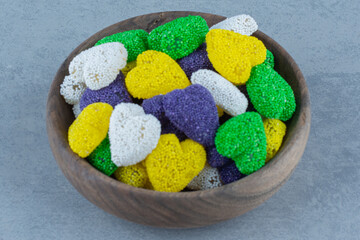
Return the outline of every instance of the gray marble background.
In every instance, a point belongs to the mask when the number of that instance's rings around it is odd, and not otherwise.
[[[181,1],[141,0],[126,1],[122,0],[56,1],[34,0],[0,0],[0,200],[0,240],[26,239],[269,239],[360,239],[360,129],[360,95],[360,4],[358,0],[349,1],[325,0],[285,1],[185,0]],[[308,144],[301,162],[288,182],[268,201],[256,209],[232,220],[212,226],[190,230],[170,230],[153,228],[131,223],[108,214],[90,203],[77,192],[64,177],[56,164],[49,147],[45,127],[45,108],[48,89],[59,66],[71,51],[86,38],[107,26],[134,16],[155,12],[172,10],[188,10],[212,13],[229,17],[247,12],[257,20],[260,29],[278,41],[295,59],[303,72],[310,90],[312,107],[312,127]]]

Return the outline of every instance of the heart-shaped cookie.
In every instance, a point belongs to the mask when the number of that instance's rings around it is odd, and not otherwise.
[[[243,35],[228,30],[218,29],[214,29],[209,31],[206,37],[207,48],[208,56],[216,71],[229,81],[236,85],[242,85],[246,83],[250,76],[251,68],[256,65],[263,63],[266,58],[266,48],[262,42],[255,37]]]
[[[160,94],[165,94],[175,89],[181,89],[185,88],[191,84],[186,75],[177,62],[172,59],[166,54],[152,50],[148,50],[139,55],[137,59],[136,66],[127,75],[125,80],[126,86],[129,92],[133,97],[141,99],[147,99]]]
[[[87,159],[90,164],[97,169],[103,173],[109,176],[113,174],[116,171],[117,167],[111,160],[110,144],[109,139],[107,136],[94,151],[89,155]]]
[[[253,112],[247,112],[230,119],[220,126],[216,134],[215,143],[217,151],[222,155],[232,159],[235,161],[237,167],[241,173],[248,175],[258,170],[265,164],[266,154],[266,137],[264,128],[260,114]]]
[[[267,154],[266,159],[266,163],[275,156],[281,146],[284,137],[286,133],[286,126],[282,121],[275,119],[265,119],[263,121],[266,137],[267,146],[266,148]]]
[[[187,136],[193,140],[205,146],[209,146],[214,145],[214,139],[219,123],[217,108],[215,104],[214,99],[209,91],[204,87],[198,84],[194,84],[182,90],[175,90],[169,93],[164,96],[163,105],[165,114],[172,123]]]
[[[118,180],[124,183],[135,187],[144,188],[146,185],[148,181],[148,177],[145,166],[144,166],[142,162],[136,163],[138,164],[123,167],[119,167],[114,173],[114,177]]]
[[[150,182],[154,188],[154,190],[166,192],[178,192],[185,188],[192,179],[199,174],[204,167],[206,162],[206,152],[203,146],[196,142],[190,139],[188,139],[180,143],[176,136],[173,134],[165,134],[160,137],[156,148],[149,154],[145,160],[146,167]]]
[[[161,134],[167,134],[172,133],[176,135],[181,142],[187,138],[185,134],[174,126],[168,118],[166,117],[163,106],[163,101],[164,95],[158,95],[149,99],[145,99],[142,104],[142,106],[146,114],[151,114],[153,115],[160,121],[161,125],[161,130],[162,128]]]
[[[193,16],[189,15],[190,16],[175,19],[156,28],[151,31],[148,38],[149,48],[155,50],[163,52],[167,54],[174,59],[179,59],[188,55],[191,53],[203,43],[206,34],[209,30],[206,20],[200,16]]]
[[[111,159],[118,167],[123,166],[127,166],[135,164],[143,160],[156,146],[160,137],[161,129],[161,123],[152,115],[146,114],[141,106],[131,103],[120,103],[115,108],[110,118],[109,135],[111,155]]]
[[[247,35],[249,36],[253,34],[254,32],[258,30],[258,26],[256,22],[252,17],[248,15],[242,14],[243,15],[239,15],[229,18],[228,18],[212,26],[210,29],[223,29],[232,31],[243,35]]]
[[[124,80],[124,76],[122,72],[119,72],[119,73],[116,78],[109,86],[102,88],[98,90],[92,90],[89,88],[86,89],[82,95],[80,101],[80,106],[81,110],[92,103],[97,102],[102,102],[110,104],[113,107],[122,102],[132,102],[132,100],[125,86]]]
[[[249,80],[246,85],[247,90],[251,101],[257,111],[263,116],[267,118],[274,119],[279,119],[283,121],[286,121],[290,119],[294,113],[296,108],[296,103],[294,93],[291,87],[281,75],[268,65],[264,64],[261,64],[256,66],[252,69],[251,76]]]
[[[218,152],[215,146],[211,146],[206,149],[207,153],[207,162],[211,167],[216,168],[221,167],[227,164],[231,161],[233,161],[229,158],[225,157],[218,153]]]
[[[229,163],[223,166],[218,168],[220,178],[223,184],[228,184],[232,182],[236,181],[246,176],[246,175],[241,173],[237,167],[234,161],[230,161]]]
[[[238,88],[231,83],[220,75],[213,71],[205,69],[201,69],[191,75],[191,82],[194,84],[199,84],[205,87],[212,95],[214,99],[217,106],[218,106],[231,116],[239,115],[245,112],[248,106],[248,101],[244,94],[240,92]]]
[[[86,107],[79,115],[71,125],[68,130],[68,137],[69,145],[73,152],[84,158],[90,155],[95,149],[105,138],[107,134],[109,127],[109,120],[113,110],[112,106],[106,103],[93,103]]]
[[[148,49],[148,41],[147,39],[149,34],[144,30],[142,29],[134,29],[136,30],[131,30],[114,34],[109,36],[107,36],[100,40],[95,44],[95,46],[111,42],[119,42],[123,44],[128,53],[128,57],[127,62],[131,62],[135,60],[137,56]]]
[[[72,78],[79,82],[85,82],[87,87],[93,90],[97,90],[107,86],[114,81],[120,70],[125,67],[128,55],[124,45],[118,42],[113,42],[111,43],[107,43],[90,48],[82,52],[73,58],[74,59],[70,62],[68,70]]]
[[[214,69],[207,55],[208,55],[206,49],[206,43],[203,43],[198,49],[187,56],[178,60],[178,63],[183,70],[186,74],[189,79],[190,79],[192,74],[200,69],[205,69],[214,70]]]
[[[211,167],[209,164],[205,164],[205,166],[201,172],[187,185],[188,188],[192,190],[203,190],[210,189],[222,186],[223,185],[220,179],[220,177],[218,169],[216,168]]]

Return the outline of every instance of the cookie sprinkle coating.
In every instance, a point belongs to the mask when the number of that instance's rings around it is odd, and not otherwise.
[[[206,33],[210,30],[209,29],[205,19],[200,16],[193,16],[189,15],[188,17],[184,17],[178,18],[172,21],[160,26],[156,28],[151,31],[148,38],[149,48],[154,50],[163,52],[167,54],[174,59],[179,59],[188,55],[196,49],[204,42]]]
[[[110,104],[113,107],[122,102],[132,102],[132,100],[125,86],[124,77],[124,75],[120,71],[116,79],[109,86],[102,88],[98,90],[92,90],[88,88],[85,91],[82,96],[80,100],[80,106],[81,110],[85,108],[87,106],[93,103],[98,102],[102,102]]]
[[[136,65],[127,75],[125,79],[126,86],[129,92],[133,97],[141,99],[147,99],[160,94],[165,94],[176,89],[183,89],[191,84],[186,75],[177,62],[164,53],[152,50],[148,50],[139,55],[137,59]]]
[[[148,34],[145,30],[139,29],[135,29],[137,30],[131,30],[114,34],[109,36],[107,36],[100,40],[95,44],[95,46],[111,42],[119,42],[123,44],[128,53],[128,57],[127,61],[128,63],[133,61],[136,60],[137,56],[148,49],[147,38],[148,38]]]
[[[263,116],[267,118],[274,119],[278,119],[284,121],[286,121],[290,119],[295,111],[296,106],[294,93],[290,86],[274,69],[269,66],[264,64],[256,65],[252,70],[251,76],[246,86],[250,99],[256,110]]]
[[[220,126],[216,133],[215,144],[217,151],[224,156],[233,159],[240,172],[247,175],[259,170],[265,163],[266,155],[266,139],[265,132],[261,117],[258,113],[252,112],[247,112],[230,119]]]
[[[216,71],[229,81],[236,85],[242,85],[246,83],[250,76],[251,68],[264,62],[266,58],[266,49],[263,43],[258,39],[256,37],[243,35],[228,30],[218,29],[214,29],[209,31],[206,37],[207,48],[208,56]]]
[[[147,184],[148,180],[148,174],[147,174],[145,166],[141,162],[134,165],[132,165],[124,167],[120,167],[115,171],[114,175],[116,179],[126,184],[136,187],[141,188],[145,188]]]
[[[265,119],[263,122],[266,136],[267,146],[267,151],[266,162],[267,162],[275,156],[279,149],[282,143],[284,137],[286,133],[286,125],[282,122],[280,120],[274,119]]]
[[[93,103],[85,108],[70,126],[68,132],[68,139],[70,147],[76,154],[83,158],[89,156],[94,149],[104,140],[107,134],[109,127],[110,116],[111,116],[113,110],[112,106],[106,103]]]
[[[180,143],[176,136],[173,134],[166,134],[161,136],[157,146],[147,157],[145,161],[146,168],[149,176],[150,181],[155,190],[169,192],[178,192],[184,189],[195,176],[197,176],[204,167],[206,162],[206,153],[204,147],[198,143],[190,139],[188,139]]]
[[[103,173],[109,176],[113,174],[116,170],[118,168],[111,160],[110,144],[109,139],[107,136],[100,144],[87,158],[88,162],[97,169]]]

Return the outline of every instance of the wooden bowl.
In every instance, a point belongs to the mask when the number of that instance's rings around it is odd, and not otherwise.
[[[205,226],[236,217],[258,206],[272,196],[289,178],[299,161],[306,145],[310,128],[310,105],[309,94],[304,77],[292,57],[277,43],[259,30],[253,35],[262,40],[266,47],[275,55],[275,68],[280,75],[284,77],[294,90],[297,106],[295,114],[287,124],[288,130],[281,148],[276,157],[258,171],[236,182],[212,190],[172,193],[160,192],[132,187],[105,175],[91,166],[88,162],[73,153],[68,144],[67,135],[68,128],[74,120],[71,106],[66,104],[59,92],[59,87],[68,71],[68,66],[73,57],[82,51],[94,45],[99,39],[115,33],[133,29],[143,29],[149,32],[156,27],[179,17],[191,15],[199,15],[205,18],[209,27],[226,18],[221,16],[196,12],[161,12],[135,17],[112,25],[96,33],[77,47],[61,65],[52,83],[47,100],[47,130],[49,142],[55,158],[64,175],[79,192],[91,202],[109,213],[133,222],[153,226],[169,228],[191,228]]]

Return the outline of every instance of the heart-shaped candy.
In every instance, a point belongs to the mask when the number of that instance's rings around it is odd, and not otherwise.
[[[266,152],[267,150],[266,162],[267,162],[275,156],[281,146],[284,137],[286,133],[286,126],[282,121],[275,119],[266,119],[263,121],[266,137],[267,146]]]
[[[105,174],[109,176],[111,175],[116,171],[117,167],[111,160],[110,144],[109,139],[107,136],[94,151],[89,155],[87,159],[90,164],[97,169]]]
[[[69,76],[65,76],[63,83],[60,86],[60,94],[63,96],[66,103],[73,105],[77,104],[80,100],[82,95],[85,91],[86,90],[86,86],[84,82],[81,82],[76,79],[74,79],[72,75],[67,75]]]
[[[216,71],[222,75],[225,78],[236,85],[241,85],[246,83],[250,76],[251,68],[256,65],[263,63],[266,58],[266,48],[262,42],[255,37],[243,35],[228,30],[218,29],[214,29],[209,31],[206,37],[207,48],[208,56]]]
[[[205,166],[201,172],[187,185],[188,188],[192,190],[203,190],[210,189],[222,186],[223,185],[220,179],[220,177],[218,169],[216,168],[211,167],[209,164],[205,164]]]
[[[188,139],[180,143],[176,136],[173,134],[165,134],[160,137],[156,148],[149,154],[145,160],[146,167],[149,178],[154,190],[166,192],[178,192],[185,188],[192,179],[199,174],[204,167],[206,162],[206,153],[204,147],[198,143],[190,139]]]
[[[68,70],[72,78],[78,82],[85,82],[87,87],[93,90],[97,90],[107,86],[115,80],[120,70],[125,67],[128,55],[124,45],[118,42],[113,42],[111,43],[107,43],[95,46],[82,52],[73,58],[74,59],[70,62]]]
[[[215,146],[211,146],[206,149],[207,153],[207,162],[211,167],[216,168],[221,167],[227,164],[231,161],[232,161],[231,159],[223,156],[219,154]]]
[[[165,134],[172,133],[176,135],[180,141],[187,139],[186,135],[175,126],[171,122],[166,116],[164,110],[163,105],[163,101],[164,95],[158,95],[149,99],[145,99],[142,104],[142,106],[146,114],[151,114],[153,115],[160,121],[161,125],[161,130],[162,128],[161,134]]]
[[[178,18],[160,26],[156,28],[151,31],[148,38],[149,48],[155,50],[163,52],[169,55],[174,59],[179,59],[188,55],[201,45],[204,41],[206,34],[209,30],[206,20],[200,16],[190,16]]]
[[[95,46],[111,42],[119,42],[123,44],[128,53],[128,57],[127,62],[131,62],[135,60],[137,56],[148,49],[148,43],[147,37],[148,39],[148,34],[145,30],[141,29],[134,29],[136,30],[131,30],[114,34],[109,36],[107,36],[100,40],[95,44]]]
[[[144,166],[142,162],[140,162],[136,164],[123,167],[119,167],[114,173],[115,178],[120,181],[124,183],[135,187],[144,188],[146,185],[148,181],[148,177],[145,166]]]
[[[268,65],[264,64],[260,64],[252,69],[251,76],[249,80],[246,85],[247,90],[251,101],[258,112],[263,116],[267,118],[274,119],[279,119],[283,121],[286,121],[290,119],[294,113],[296,108],[296,103],[294,93],[290,85],[286,82],[284,78]]]
[[[198,49],[187,56],[178,60],[178,63],[183,70],[186,74],[189,79],[190,79],[192,74],[200,69],[205,69],[214,70],[214,69],[207,55],[208,55],[206,49],[206,43],[203,43]]]
[[[121,71],[124,75],[126,77],[128,73],[129,72],[134,68],[136,67],[136,61],[131,61],[133,62],[128,62],[126,66],[122,69],[121,70]]]
[[[86,157],[90,155],[95,149],[105,138],[107,134],[109,127],[109,120],[113,110],[112,106],[106,103],[93,103],[86,107],[79,115],[71,125],[68,130],[68,139],[70,147],[73,151],[81,157]]]
[[[247,35],[249,36],[253,34],[258,28],[258,26],[256,22],[252,17],[248,15],[242,14],[243,15],[239,15],[228,18],[212,26],[210,29],[224,29],[232,31],[243,35]]]
[[[112,161],[119,167],[122,166],[127,166],[135,164],[143,160],[156,146],[160,137],[161,129],[160,122],[152,115],[146,114],[141,106],[131,103],[120,103],[115,108],[111,116],[110,120],[109,133],[111,156]]]
[[[148,50],[139,55],[137,59],[136,66],[127,75],[125,80],[126,86],[130,94],[135,98],[146,99],[161,94],[165,94],[175,89],[182,89],[190,85],[190,82],[186,75],[177,62],[172,59],[166,54],[152,50]]]
[[[230,161],[229,163],[223,166],[218,168],[220,178],[223,184],[228,184],[238,180],[246,176],[247,175],[242,174],[237,167],[234,161]]]
[[[235,161],[237,167],[241,173],[248,175],[258,170],[265,164],[266,154],[266,137],[263,123],[260,114],[253,112],[247,112],[230,119],[220,126],[216,134],[215,143],[217,151],[222,155],[232,159]]]
[[[89,88],[87,88],[81,97],[80,102],[80,106],[81,110],[92,103],[97,102],[102,102],[110,104],[113,107],[122,102],[132,102],[132,100],[125,86],[124,80],[124,76],[122,72],[119,72],[119,73],[116,78],[109,86],[102,88],[98,90],[92,90]]]
[[[219,123],[217,108],[215,104],[214,99],[209,91],[204,87],[198,84],[194,84],[182,90],[175,90],[169,93],[164,96],[163,105],[165,114],[172,123],[180,130],[193,140],[205,146],[209,146],[214,145],[214,139]]]
[[[248,106],[248,101],[244,94],[230,82],[224,78],[220,75],[213,71],[205,69],[201,69],[192,74],[191,79],[192,84],[199,84],[205,87],[212,95],[214,99],[217,106],[218,106],[231,116],[239,115],[245,112]]]

